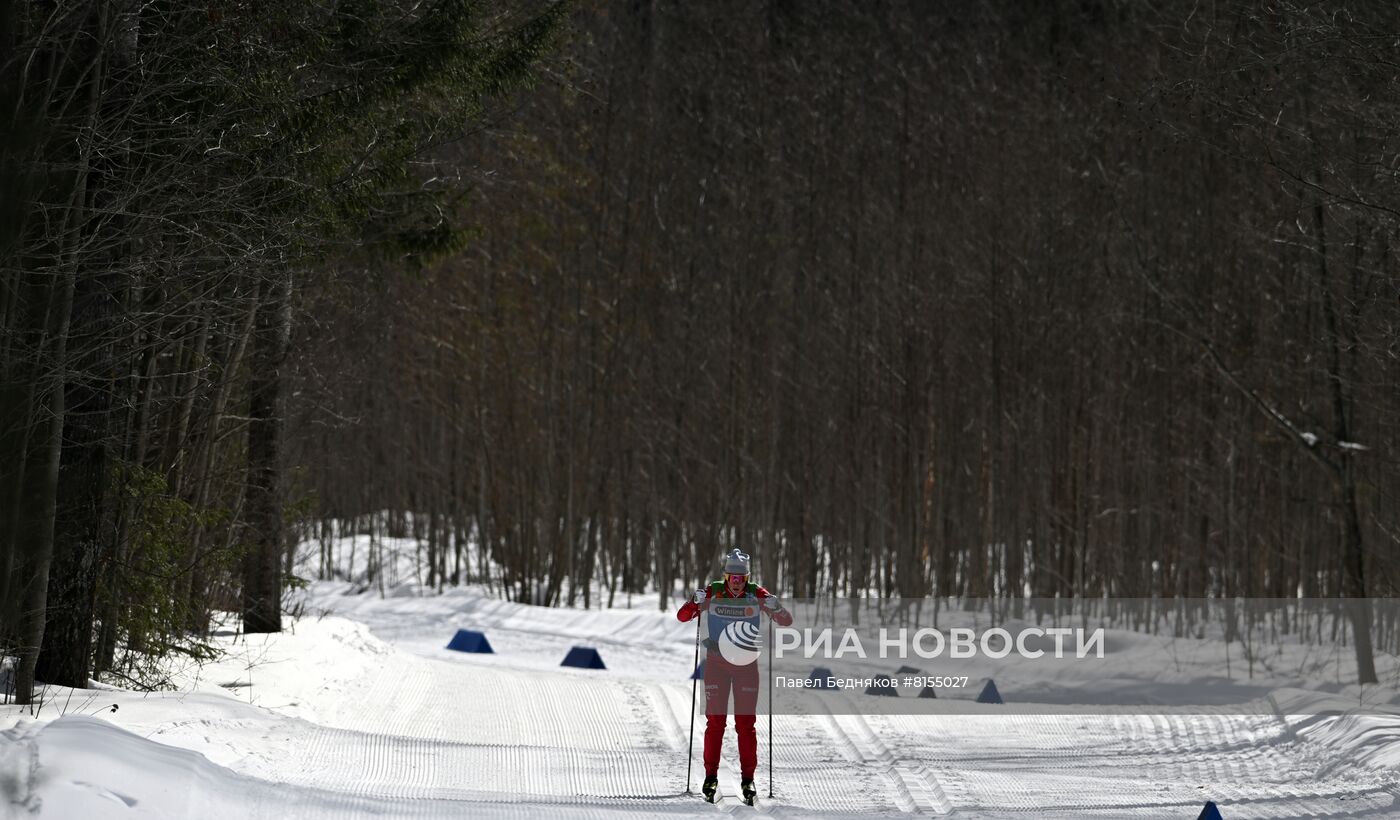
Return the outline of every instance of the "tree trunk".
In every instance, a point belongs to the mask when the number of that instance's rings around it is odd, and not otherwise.
[[[48,582],[54,547],[54,524],[65,406],[63,365],[66,357],[66,343],[75,276],[69,270],[53,285],[47,311],[35,311],[47,320],[49,344],[45,363],[36,387],[43,408],[26,456],[25,478],[21,494],[16,539],[16,577],[11,581],[19,607],[17,619],[17,670],[15,690],[17,703],[26,704],[32,701],[39,650],[43,642],[48,602]]]
[[[248,437],[248,467],[245,498],[249,540],[243,562],[243,628],[245,633],[279,632],[282,587],[281,560],[284,544],[280,466],[283,426],[282,370],[288,350],[291,319],[290,272],[278,275],[267,291],[267,298],[258,306],[251,367]]]
[[[1328,345],[1327,378],[1332,408],[1334,434],[1337,440],[1340,463],[1334,465],[1334,482],[1340,496],[1344,524],[1342,596],[1349,599],[1347,609],[1353,629],[1359,684],[1377,683],[1371,640],[1371,607],[1366,583],[1364,545],[1357,499],[1355,472],[1350,444],[1351,433],[1349,421],[1352,409],[1341,357],[1341,340],[1329,274],[1325,208],[1320,199],[1314,203],[1319,282]]]
[[[32,382],[22,368],[17,366],[4,372],[0,386],[0,653],[12,644],[18,616],[18,594],[12,586],[14,565],[17,561],[17,543],[26,457],[31,430],[30,421],[33,414]]]
[[[208,502],[224,413],[253,332],[260,300],[261,286],[254,287],[246,317],[241,325],[227,360],[222,367],[218,389],[209,412],[203,437],[197,448],[197,458],[193,473],[195,486],[191,501],[194,510],[202,510]],[[204,557],[206,540],[213,540],[201,525],[196,525],[191,535],[191,562],[186,602],[189,628],[200,635],[207,634],[209,625],[208,570]]]
[[[110,330],[112,276],[86,275],[75,289],[73,309],[73,339],[74,355],[86,359],[67,383],[65,402],[69,411],[65,418],[56,510],[54,554],[48,583],[47,622],[36,675],[48,683],[85,689],[91,669],[92,632],[100,558],[104,545],[111,545],[111,518],[107,492],[108,449],[111,438],[109,406],[112,393],[112,346],[103,342]]]

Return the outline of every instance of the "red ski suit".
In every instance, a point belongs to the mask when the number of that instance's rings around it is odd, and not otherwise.
[[[706,696],[706,728],[704,736],[704,765],[707,776],[717,775],[731,689],[734,696],[735,725],[742,779],[751,781],[757,766],[757,741],[755,727],[759,682],[759,664],[732,665],[712,648],[707,648],[704,664],[704,680]],[[680,621],[687,622],[699,616],[712,598],[734,598],[721,582],[707,587],[706,604],[698,604],[689,599],[676,614]],[[786,610],[781,608],[775,611],[763,610],[773,621],[782,626],[790,626],[793,616]],[[751,594],[761,602],[771,594],[761,586],[748,584],[743,598]]]

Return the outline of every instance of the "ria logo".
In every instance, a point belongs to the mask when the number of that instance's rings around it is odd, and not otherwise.
[[[724,660],[734,665],[746,665],[756,662],[760,649],[759,642],[761,633],[758,625],[748,621],[737,621],[726,626],[718,642],[719,650]]]

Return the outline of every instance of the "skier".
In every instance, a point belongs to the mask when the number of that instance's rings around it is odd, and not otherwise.
[[[759,682],[759,611],[764,611],[777,624],[788,627],[793,619],[776,595],[750,581],[750,556],[736,548],[724,558],[724,578],[696,591],[677,613],[679,621],[687,622],[699,616],[702,611],[709,612],[709,637],[705,641],[704,681],[706,697],[706,725],[703,756],[706,775],[702,789],[705,799],[714,802],[718,784],[717,774],[731,688],[734,695],[734,716],[741,770],[741,786],[745,803],[752,805],[756,791],[752,782],[757,763],[757,743],[755,724]]]

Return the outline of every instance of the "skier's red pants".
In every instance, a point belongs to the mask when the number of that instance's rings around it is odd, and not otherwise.
[[[726,661],[716,652],[710,652],[706,658],[704,676],[707,721],[704,739],[704,767],[707,775],[717,775],[731,689],[734,697],[735,726],[742,780],[752,779],[757,765],[757,742],[755,728],[759,681],[758,663],[736,666]]]

